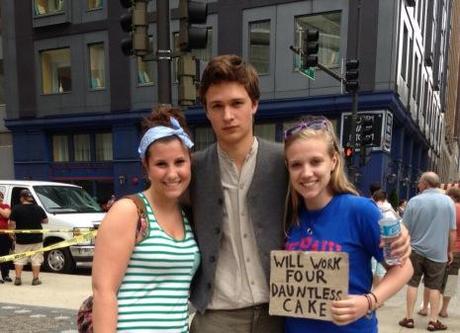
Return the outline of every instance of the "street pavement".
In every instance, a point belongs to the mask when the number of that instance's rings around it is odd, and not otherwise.
[[[35,286],[31,286],[32,274],[30,271],[24,271],[22,277],[22,286],[15,286],[11,283],[0,284],[0,332],[13,332],[30,333],[35,332],[46,333],[76,333],[76,312],[83,300],[91,294],[91,276],[55,274],[56,273],[40,273],[41,285]],[[14,272],[12,271],[9,276],[14,277]]]
[[[42,286],[31,286],[32,277],[30,272],[25,271],[23,275],[23,285],[15,286],[10,283],[0,284],[0,332],[22,332],[27,333],[31,332],[72,333],[76,332],[75,319],[76,312],[83,300],[91,294],[91,277],[87,275],[69,275],[49,273],[41,273]],[[379,326],[379,333],[416,333],[427,332],[426,328],[428,319],[415,314],[415,329],[409,329],[400,327],[397,322],[405,316],[405,287],[399,293],[385,303],[383,307],[378,310]],[[449,317],[441,321],[448,326],[447,332],[460,332],[460,298],[458,295],[451,300],[449,307]],[[417,311],[421,301],[422,291],[420,287],[416,308]],[[11,276],[15,275],[11,271]]]
[[[401,291],[389,300],[385,302],[384,306],[377,312],[379,323],[379,333],[417,333],[428,332],[426,329],[429,319],[414,313],[415,329],[410,329],[399,326],[398,323],[405,315],[406,299],[406,286]],[[449,318],[438,318],[442,323],[448,326],[448,330],[443,332],[456,332],[460,333],[460,296],[457,295],[451,299],[448,310]],[[415,312],[419,310],[421,304],[423,289],[420,287],[418,291],[418,298],[416,303]],[[457,291],[460,291],[460,282],[457,287]]]

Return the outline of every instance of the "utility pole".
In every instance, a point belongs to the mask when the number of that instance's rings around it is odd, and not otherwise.
[[[157,62],[158,78],[157,82],[158,90],[158,100],[159,104],[163,104],[172,105],[171,79],[171,58],[172,54],[170,46],[170,31],[169,20],[170,16],[169,11],[169,1],[158,0],[156,1],[157,25],[157,31],[158,35],[157,42]]]
[[[359,84],[357,88],[351,91],[352,97],[352,110],[351,123],[350,136],[351,136],[349,141],[351,146],[355,149],[356,141],[356,133],[358,114],[358,94]],[[360,34],[361,22],[360,18],[361,10],[361,0],[358,0],[357,16],[356,33],[355,55],[354,59],[359,59]],[[349,167],[349,171],[350,175],[356,183],[356,170],[352,163]],[[361,154],[364,152],[360,152]],[[359,67],[359,61],[358,64]]]

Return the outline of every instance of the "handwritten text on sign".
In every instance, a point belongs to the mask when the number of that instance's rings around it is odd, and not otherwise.
[[[269,311],[270,315],[277,315],[327,320],[331,320],[330,301],[344,299],[348,293],[349,267],[348,254],[343,252],[314,252],[292,251],[271,251],[270,298]]]

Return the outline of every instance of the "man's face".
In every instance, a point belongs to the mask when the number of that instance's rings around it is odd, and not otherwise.
[[[237,82],[221,82],[223,83],[214,84],[209,87],[206,93],[206,110],[207,116],[211,124],[217,138],[218,142],[225,146],[234,146],[247,140],[252,139],[253,134],[252,130],[253,122],[253,116],[256,112],[258,103],[251,100],[244,86]]]

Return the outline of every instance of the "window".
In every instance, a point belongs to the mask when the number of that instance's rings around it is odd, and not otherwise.
[[[407,86],[411,89],[412,80],[413,62],[413,40],[414,39],[410,38],[409,43],[409,55],[408,53],[409,58],[408,75]]]
[[[406,26],[404,26],[403,37],[401,65],[401,75],[404,80],[406,80],[407,64],[407,51],[408,45],[407,41],[408,39],[408,30]]]
[[[0,105],[5,104],[4,91],[3,86],[4,88],[4,66],[3,59],[0,59],[0,87],[2,87],[2,89],[0,89]]]
[[[99,132],[97,133],[63,134],[56,134],[52,136],[53,161],[58,162],[66,162],[101,161],[113,161],[113,155],[112,132]]]
[[[263,20],[265,21],[251,22],[249,24],[249,61],[255,68],[259,74],[265,74],[269,73],[270,68],[270,20]]]
[[[71,91],[72,87],[71,71],[70,50],[69,48],[62,48],[64,49],[59,49],[43,51],[40,52],[40,56],[42,77],[42,92],[45,94],[57,94]]]
[[[89,50],[90,80],[90,85],[91,89],[101,89],[105,88],[105,52],[103,43],[98,43],[96,44],[92,44],[88,46]]]
[[[296,17],[295,22],[295,45],[300,45],[301,41],[301,33],[306,29],[313,29],[319,31],[319,44],[318,61],[327,67],[340,67],[340,39],[341,17],[341,12],[331,12],[327,13]]]
[[[88,10],[93,10],[102,8],[103,4],[103,0],[87,0]]]
[[[427,103],[428,97],[428,83],[425,79],[424,85],[424,89],[423,104],[422,108],[424,117],[428,116],[426,111],[428,107]]]
[[[74,152],[74,160],[77,161],[90,161],[91,159],[91,152],[90,135],[88,134],[79,134],[73,136]]]
[[[416,54],[415,56],[415,60],[414,75],[414,83],[412,91],[412,96],[417,102],[417,92],[419,88],[419,84],[420,85],[418,81],[419,75],[419,58]]]
[[[55,135],[52,137],[53,147],[53,161],[58,162],[65,162],[69,161],[69,151],[68,136],[66,135]]]
[[[47,15],[59,13],[64,11],[64,6],[65,0],[34,0],[34,5],[35,15],[39,16],[42,15]]]
[[[201,128],[195,128],[194,135],[194,150],[196,151],[201,150],[207,147],[216,141],[212,129],[208,127],[204,128],[203,127]]]
[[[212,55],[212,39],[213,37],[212,32],[212,28],[208,28],[207,41],[206,48],[202,49],[192,49],[191,54],[201,61],[207,62],[211,59]],[[179,33],[174,31],[173,36],[173,43],[174,51],[179,51]],[[172,77],[178,82],[177,74],[178,58],[175,58],[172,63],[173,67],[173,72]]]
[[[269,141],[276,141],[276,124],[256,124],[255,127],[255,135],[261,138],[265,139]]]
[[[149,85],[153,84],[153,74],[155,62],[153,61],[144,61],[141,57],[137,57],[138,79],[138,84],[141,85]]]
[[[422,62],[420,61],[418,61],[418,68],[419,77],[417,85],[418,85],[417,94],[417,102],[420,107],[421,96],[422,82]]]
[[[113,160],[112,137],[112,133],[97,133],[95,136],[95,145],[96,161],[106,161]]]

